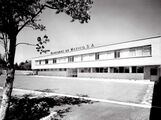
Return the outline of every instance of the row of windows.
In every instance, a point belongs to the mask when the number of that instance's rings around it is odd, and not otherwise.
[[[78,72],[83,73],[130,73],[130,67],[97,67],[95,68],[80,68],[79,67]],[[144,67],[140,66],[132,66],[131,69],[131,73],[144,73]],[[57,69],[40,69],[37,71],[67,71],[67,69],[65,68],[61,68]],[[154,69],[153,71],[155,72]],[[73,70],[72,71],[73,73]]]
[[[79,72],[84,73],[131,73],[129,72],[134,73],[144,73],[144,67],[140,66],[133,66],[132,65],[131,70],[130,72],[130,67],[108,67],[94,68],[81,68],[80,67]]]
[[[39,69],[36,71],[66,71],[68,69],[64,68],[60,68],[56,69]]]
[[[61,58],[48,59],[42,60],[37,60],[36,63],[37,65],[46,64],[51,64],[62,63],[75,62],[88,61],[99,60],[114,59],[125,58],[134,57],[147,56],[151,56],[151,46],[149,45],[145,46],[138,47],[119,50],[109,51],[94,53],[87,54],[81,55],[72,56]]]

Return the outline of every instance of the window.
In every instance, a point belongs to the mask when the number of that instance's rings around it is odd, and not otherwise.
[[[141,56],[150,56],[151,54],[151,45],[146,45],[148,46],[143,46],[134,48],[130,48],[130,55],[131,57],[135,57],[136,55],[136,57]]]
[[[150,45],[148,46],[144,46],[143,49],[143,56],[150,56],[151,54],[151,46]]]
[[[120,58],[120,50],[115,51],[115,55],[114,53],[115,58]]]
[[[105,68],[100,68],[100,73],[103,73],[104,69]]]
[[[99,53],[95,53],[95,60],[99,60]]]
[[[140,66],[132,66],[132,73],[144,73],[144,67]]]
[[[108,67],[104,68],[103,72],[106,73],[108,73]]]
[[[68,62],[74,62],[74,56],[70,56],[69,58],[68,56]]]
[[[137,67],[137,73],[144,73],[144,67]]]
[[[91,68],[81,68],[78,70],[82,73],[90,73],[91,72]]]
[[[150,73],[152,75],[157,75],[157,68],[151,68]]]
[[[137,48],[136,49],[136,56],[143,56],[143,47],[139,47]]]
[[[45,60],[45,64],[48,64],[48,60],[46,58]]]
[[[92,68],[92,72],[95,73],[107,73],[108,71],[108,67],[102,67],[100,68]]]
[[[39,65],[41,65],[41,60],[39,60]]]
[[[132,66],[132,73],[137,73],[137,71],[136,66]]]
[[[136,52],[135,48],[130,48],[130,55],[131,57],[135,57],[136,56]]]
[[[92,72],[95,73],[96,73],[96,68],[92,68]]]
[[[56,59],[53,59],[53,64],[57,63],[56,62]]]
[[[124,67],[124,73],[129,73],[129,67]]]
[[[129,56],[129,49],[124,49],[120,50],[120,58],[128,58]]]
[[[95,73],[99,73],[100,71],[100,69],[98,68],[92,68],[92,72]]]
[[[124,73],[124,67],[119,67],[119,73]]]
[[[90,73],[91,72],[91,68],[84,68],[84,70],[86,73]]]
[[[110,73],[119,73],[119,67],[110,67]]]

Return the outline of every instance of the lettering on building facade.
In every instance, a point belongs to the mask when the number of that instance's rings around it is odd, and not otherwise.
[[[92,45],[86,45],[78,47],[70,48],[71,49],[62,50],[51,52],[51,54],[58,54],[72,52],[86,49],[94,48],[94,44],[90,44]]]

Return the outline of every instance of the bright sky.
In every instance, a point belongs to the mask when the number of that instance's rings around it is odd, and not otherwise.
[[[47,30],[43,32],[37,31],[32,30],[31,28],[27,28],[20,32],[18,36],[18,42],[24,42],[36,43],[36,39],[38,36],[42,36],[47,33],[51,41],[46,47],[53,52],[58,50],[69,49],[67,48],[77,47],[93,43],[96,46],[104,45],[114,43],[126,41],[143,38],[161,35],[161,0],[94,0],[93,8],[91,10],[91,19],[88,24],[80,24],[77,20],[73,23],[70,22],[71,18],[65,14],[61,14],[55,15],[55,11],[51,10],[46,10],[41,16],[42,22],[46,27]],[[29,46],[21,45],[17,47],[16,54],[15,62],[19,62],[24,61],[33,57],[41,56],[36,52],[36,48]]]

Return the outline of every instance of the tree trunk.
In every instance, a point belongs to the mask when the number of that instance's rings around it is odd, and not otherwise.
[[[155,82],[153,91],[152,106],[151,108],[149,120],[161,120],[161,76],[158,81]]]
[[[3,96],[1,104],[0,113],[0,120],[6,120],[7,118],[7,114],[9,109],[11,96],[13,86],[14,76],[15,71],[14,68],[14,62],[16,42],[16,34],[11,33],[13,34],[9,35],[10,39],[9,37],[10,41],[9,52],[7,63],[7,71],[5,84],[3,90]]]

